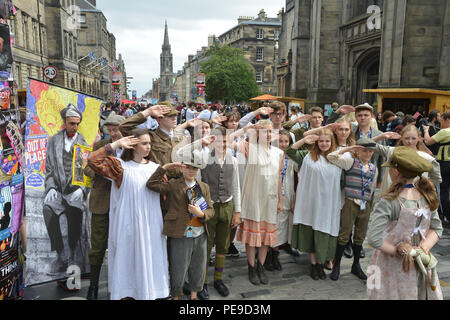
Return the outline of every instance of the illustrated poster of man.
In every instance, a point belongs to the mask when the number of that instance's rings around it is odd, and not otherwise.
[[[43,212],[46,227],[51,245],[51,251],[56,251],[57,257],[52,263],[48,275],[57,276],[66,273],[68,266],[75,265],[82,266],[87,255],[87,249],[81,240],[83,216],[86,210],[85,201],[88,195],[88,189],[82,186],[72,185],[73,162],[75,145],[79,144],[88,146],[82,134],[77,131],[82,119],[82,114],[74,105],[70,105],[61,111],[61,116],[66,127],[49,139],[47,147],[47,155],[45,167],[45,188]],[[67,222],[67,244],[65,244],[61,220],[64,216]]]

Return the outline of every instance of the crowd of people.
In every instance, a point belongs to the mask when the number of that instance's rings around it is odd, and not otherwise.
[[[254,285],[266,285],[270,282],[268,271],[283,270],[278,256],[280,248],[297,257],[301,252],[309,254],[311,279],[327,279],[326,270],[330,270],[330,280],[339,281],[342,255],[353,256],[352,274],[362,280],[369,279],[359,262],[365,255],[363,247],[364,240],[375,249],[370,265],[379,268],[382,275],[380,286],[366,284],[369,299],[443,299],[436,273],[429,268],[423,272],[418,261],[435,260],[430,251],[442,236],[443,227],[449,227],[450,131],[450,112],[431,111],[426,119],[422,114],[400,115],[387,111],[375,117],[374,108],[367,103],[356,107],[334,103],[327,114],[319,107],[312,107],[306,115],[296,106],[290,113],[283,102],[270,102],[253,111],[247,105],[229,106],[198,106],[192,102],[177,108],[166,102],[153,106],[146,106],[129,113],[110,104],[103,110],[101,125],[105,138],[94,145],[85,173],[94,179],[90,200],[92,234],[90,254],[91,276],[88,299],[97,300],[99,277],[106,249],[108,249],[108,281],[112,299],[181,299],[186,290],[192,300],[209,300],[208,266],[214,265],[213,287],[225,298],[230,292],[223,280],[226,256],[240,254],[233,243],[237,240],[244,245],[248,262],[248,280]],[[376,188],[381,188],[381,199],[375,199]],[[215,250],[215,261],[209,261],[213,246]]]

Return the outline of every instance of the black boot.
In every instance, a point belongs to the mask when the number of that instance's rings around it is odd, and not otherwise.
[[[318,275],[321,280],[325,280],[326,279],[326,275],[324,271],[324,265],[322,264],[316,264],[317,271]]]
[[[98,286],[89,286],[86,300],[98,300]]]
[[[206,285],[205,283],[202,289],[197,295],[198,299],[201,300],[209,300],[209,296],[207,283]]]
[[[274,271],[273,258],[273,251],[270,247],[267,253],[264,265],[264,268],[268,271]]]
[[[318,280],[319,278],[318,270],[316,266],[317,265],[311,264],[310,266],[311,268],[310,275],[313,280]]]
[[[330,279],[334,281],[336,281],[339,279],[340,273],[340,268],[341,260],[345,250],[346,246],[343,246],[338,244],[336,249],[335,262],[333,267],[332,272],[330,275]]]
[[[362,247],[363,246],[359,246],[353,245],[354,257],[353,265],[352,266],[351,273],[352,273],[362,280],[367,280],[367,277],[361,268],[359,260],[360,260],[360,255]]]
[[[281,271],[282,269],[281,262],[280,264],[279,257],[279,251],[273,250],[272,252],[272,256],[273,268],[278,271]]]
[[[260,283],[267,285],[269,281],[267,276],[264,271],[264,267],[263,266],[257,258],[256,263],[257,274],[260,280]]]
[[[249,280],[250,282],[255,285],[259,285],[260,284],[260,280],[257,273],[256,266],[257,260],[255,260],[255,265],[253,268],[248,262],[248,266]]]
[[[365,254],[364,248],[362,246],[360,254],[360,258],[364,259],[366,255]]]
[[[351,236],[349,240],[349,241],[345,249],[344,253],[345,257],[349,258],[349,259],[353,258],[354,254],[352,247],[352,241]]]

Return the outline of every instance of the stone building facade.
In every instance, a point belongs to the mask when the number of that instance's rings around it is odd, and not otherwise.
[[[14,42],[12,50],[14,61],[14,77],[19,93],[19,104],[24,106],[26,97],[27,81],[28,77],[39,79],[43,80],[43,66],[48,65],[47,32],[45,5],[42,1],[17,0],[13,2],[17,11],[14,19],[9,20],[10,31],[14,36]]]
[[[253,69],[258,86],[261,92],[275,95],[277,90],[276,83],[275,62],[277,55],[277,44],[281,30],[282,24],[281,13],[275,18],[268,18],[264,10],[261,10],[256,18],[250,17],[239,17],[237,25],[218,37],[218,41],[220,45],[226,44],[236,48],[241,48],[244,50],[246,59]]]
[[[366,89],[393,88],[428,88],[450,90],[450,0],[423,1],[415,0],[352,0],[348,1],[338,0],[287,0],[283,14],[282,31],[280,37],[277,67],[277,77],[278,95],[306,98],[308,106],[318,105],[322,107],[335,101],[354,105],[366,102],[373,104],[377,102],[377,93],[362,91]],[[405,109],[415,108],[418,101],[397,102],[393,109],[398,108],[401,103]],[[378,6],[380,12],[374,7],[369,10],[369,6]]]
[[[88,65],[90,58],[79,60],[89,54],[90,47],[101,47],[101,56],[97,53],[95,58],[106,57],[109,63],[116,62],[116,40],[113,34],[108,32],[106,28],[106,19],[101,11],[95,8],[96,0],[14,0],[14,5],[17,11],[15,18],[9,21],[11,32],[14,36],[13,52],[14,64],[14,77],[17,85],[20,105],[25,104],[28,77],[44,80],[43,73],[43,68],[48,65],[54,65],[58,70],[58,75],[54,83],[108,100],[111,96],[111,69],[107,64],[92,69],[93,65]],[[93,28],[96,18],[101,21],[102,28]],[[80,21],[76,22],[73,17],[80,13]],[[73,9],[77,7],[81,9],[77,14]],[[126,69],[122,60],[123,70]],[[125,80],[126,84],[126,73],[124,73]]]

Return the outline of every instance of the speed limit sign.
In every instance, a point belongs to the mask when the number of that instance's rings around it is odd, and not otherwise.
[[[56,78],[57,76],[57,69],[53,66],[49,66],[51,65],[47,66],[46,66],[43,71],[44,75],[47,79],[52,80]]]

